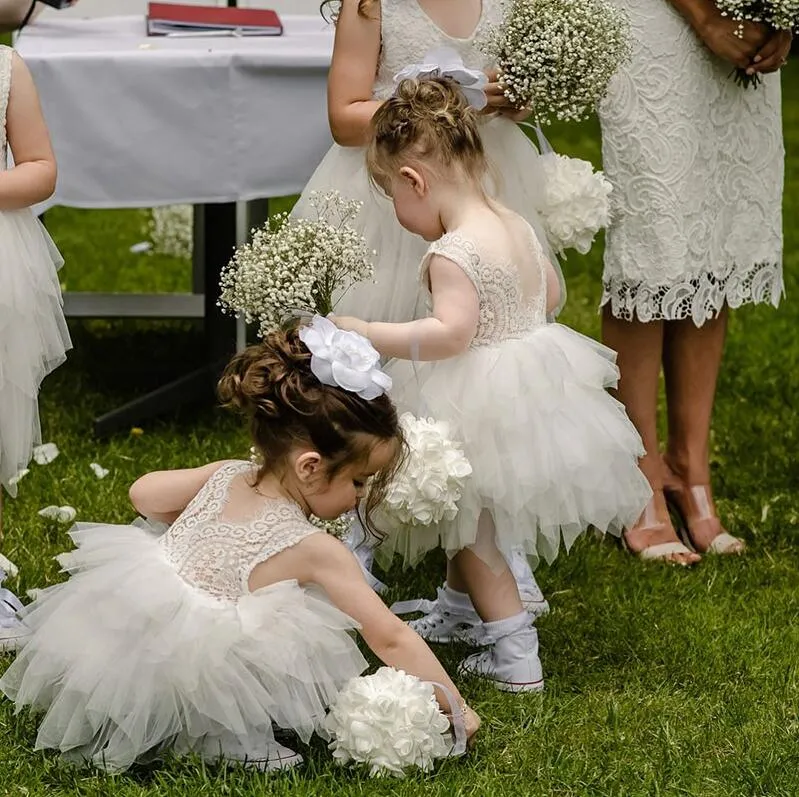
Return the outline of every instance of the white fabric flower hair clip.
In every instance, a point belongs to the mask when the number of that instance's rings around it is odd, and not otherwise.
[[[379,366],[379,355],[368,339],[355,332],[341,330],[329,319],[315,315],[309,325],[300,328],[299,337],[311,353],[311,371],[322,384],[341,388],[354,393],[366,400],[374,400],[391,389],[392,380]]]
[[[425,56],[422,64],[412,64],[404,68],[394,76],[394,89],[396,89],[401,81],[407,79],[416,79],[430,77],[443,77],[451,79],[459,85],[470,106],[477,110],[483,109],[487,104],[487,98],[484,89],[488,82],[487,76],[480,70],[470,69],[465,66],[461,57],[456,51],[450,48],[441,48],[428,52]]]

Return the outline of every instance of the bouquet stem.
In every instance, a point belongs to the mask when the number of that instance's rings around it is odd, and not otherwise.
[[[738,67],[729,74],[737,85],[745,89],[751,87],[756,90],[762,81],[761,75],[757,73],[750,75],[747,73],[745,68]]]

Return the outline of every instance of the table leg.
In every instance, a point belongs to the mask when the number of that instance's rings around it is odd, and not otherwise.
[[[221,270],[229,261],[235,245],[237,232],[235,203],[198,206],[195,215],[195,251],[200,258],[195,269],[195,275],[203,274],[204,306],[204,333],[206,353],[206,365],[156,390],[134,400],[95,419],[94,431],[97,436],[104,437],[119,431],[126,431],[147,419],[190,403],[212,400],[215,394],[215,385],[223,368],[235,350],[236,338],[236,324],[232,317],[223,315],[217,305]]]

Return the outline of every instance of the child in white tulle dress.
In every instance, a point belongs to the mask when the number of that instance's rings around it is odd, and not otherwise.
[[[501,23],[504,0],[341,0],[336,23],[336,36],[328,85],[328,113],[335,143],[309,181],[293,212],[298,215],[312,217],[316,214],[309,200],[311,192],[335,189],[365,204],[355,223],[377,253],[374,280],[355,285],[338,301],[337,314],[356,314],[369,320],[410,321],[425,312],[414,268],[424,254],[423,242],[398,224],[389,201],[371,188],[364,157],[373,113],[393,94],[398,73],[426,64],[461,74],[473,69],[495,81],[486,86],[487,103],[478,118],[496,194],[505,205],[526,217],[544,243],[546,239],[538,210],[545,197],[545,179],[540,155],[516,123],[530,114],[509,106],[495,77],[493,62],[479,47],[491,27]],[[549,609],[524,557],[509,557],[529,610],[534,616]],[[353,542],[366,567],[370,565],[369,541],[355,527]],[[561,303],[566,291],[561,278]],[[430,612],[435,616],[440,607],[434,606]]]
[[[71,345],[62,307],[62,299],[57,272],[63,262],[49,236],[30,208],[53,194],[56,178],[56,164],[33,80],[24,62],[11,48],[0,45],[0,217],[0,500],[3,486],[11,495],[16,495],[14,476],[29,463],[33,448],[40,440],[38,393],[43,378],[62,362]],[[8,149],[13,153],[14,167],[7,169]]]
[[[3,490],[15,497],[17,491],[15,476],[29,464],[34,446],[41,442],[38,408],[38,394],[43,378],[64,361],[71,344],[62,308],[62,299],[57,272],[63,261],[45,229],[31,211],[31,206],[49,197],[55,188],[56,164],[33,80],[24,62],[11,48],[0,44],[0,541],[3,535]],[[3,587],[4,599],[0,600],[0,650],[15,648],[22,629],[12,611],[18,604],[16,597]],[[8,169],[8,150],[13,154],[14,166]],[[0,571],[0,584],[9,566],[7,562]]]
[[[348,385],[347,360],[332,346],[325,356],[312,357],[302,340],[309,329],[273,334],[234,358],[220,381],[220,397],[249,416],[253,443],[265,465],[241,461],[216,462],[199,468],[151,473],[140,478],[129,491],[133,505],[150,521],[131,525],[81,524],[71,533],[77,549],[59,558],[70,580],[41,591],[22,616],[29,635],[17,658],[0,680],[0,688],[17,706],[44,711],[35,747],[59,750],[67,759],[88,762],[107,770],[119,770],[170,750],[178,754],[193,752],[209,760],[240,761],[267,771],[292,766],[302,758],[275,740],[274,728],[291,729],[306,741],[314,731],[324,733],[325,712],[344,683],[367,667],[350,632],[357,628],[374,653],[387,664],[452,690],[471,736],[480,725],[425,642],[388,610],[364,579],[356,559],[342,543],[310,522],[310,513],[328,520],[357,507],[372,480],[363,507],[367,521],[396,465],[404,445],[396,413],[383,388],[390,382],[379,369],[371,370],[359,393],[339,387],[334,376],[323,382],[314,375],[320,359]],[[151,522],[171,524],[160,537]]]
[[[387,369],[395,382],[391,395],[401,408],[448,422],[472,466],[455,518],[432,527],[395,529],[377,551],[400,552],[412,564],[431,548],[441,545],[450,557],[446,584],[453,611],[441,615],[437,636],[452,638],[477,619],[483,621],[479,633],[491,649],[465,659],[462,671],[488,676],[500,689],[515,691],[539,690],[543,684],[536,631],[522,607],[517,587],[503,556],[512,546],[520,546],[533,558],[554,559],[562,543],[567,549],[588,526],[617,533],[637,520],[652,493],[636,462],[642,451],[641,440],[621,405],[605,391],[619,378],[612,351],[566,327],[547,321],[547,313],[558,301],[558,279],[528,221],[485,196],[482,182],[486,159],[474,113],[455,83],[442,79],[406,80],[376,114],[368,161],[374,179],[392,200],[399,223],[431,243],[422,261],[420,277],[433,296],[430,316],[407,323],[366,322],[350,317],[333,317],[335,324],[367,336],[383,356],[397,358]]]

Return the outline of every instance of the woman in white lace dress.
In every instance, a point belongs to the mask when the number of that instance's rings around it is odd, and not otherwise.
[[[710,0],[615,0],[630,16],[635,41],[632,61],[614,77],[608,97],[601,108],[604,168],[615,189],[613,222],[608,232],[603,281],[603,341],[618,351],[621,380],[618,394],[642,436],[647,452],[641,465],[656,493],[635,529],[624,535],[629,548],[644,558],[691,564],[703,553],[741,553],[744,544],[724,531],[713,506],[709,468],[709,431],[717,377],[722,356],[728,310],[751,302],[778,305],[783,292],[781,212],[784,154],[781,129],[781,89],[778,71],[790,48],[791,36],[749,23],[740,26],[722,16]],[[661,460],[657,432],[657,393],[661,365],[666,377],[669,429],[666,453]],[[759,74],[762,84],[756,89],[738,86],[730,75],[737,66]],[[686,545],[679,543],[667,509],[667,499],[682,523]]]

